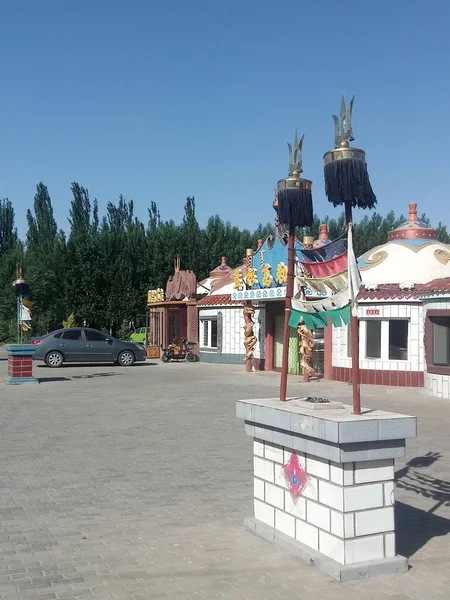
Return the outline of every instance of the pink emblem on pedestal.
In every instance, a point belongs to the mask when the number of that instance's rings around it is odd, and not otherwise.
[[[294,503],[296,503],[306,486],[309,479],[305,471],[300,464],[296,454],[291,454],[289,461],[283,468],[284,475]]]

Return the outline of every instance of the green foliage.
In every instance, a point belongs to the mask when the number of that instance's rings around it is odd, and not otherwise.
[[[64,328],[71,328],[76,327],[77,323],[77,321],[73,312],[66,318],[68,319],[64,320],[62,324]]]
[[[146,226],[135,216],[133,201],[120,196],[116,203],[108,202],[104,216],[100,220],[97,199],[91,201],[88,190],[77,183],[71,185],[72,197],[69,210],[69,230],[67,239],[55,221],[52,201],[45,185],[41,183],[37,186],[32,209],[27,211],[28,230],[25,243],[19,241],[14,223],[14,208],[8,199],[0,200],[0,342],[13,341],[16,334],[15,327],[16,305],[11,286],[18,263],[22,265],[25,278],[30,283],[33,305],[32,335],[39,335],[58,327],[67,327],[85,324],[128,339],[132,329],[145,325],[145,300],[148,289],[163,287],[174,268],[174,260],[179,254],[182,268],[194,271],[200,281],[219,264],[224,255],[231,267],[240,266],[248,248],[256,248],[259,239],[264,240],[275,230],[272,224],[259,224],[253,232],[225,222],[217,215],[211,215],[203,229],[198,223],[194,196],[186,198],[182,223],[162,219],[157,204],[151,201]],[[364,216],[355,226],[354,241],[357,256],[376,246],[387,242],[387,233],[405,220],[403,216],[397,217],[392,210],[384,217],[374,212]],[[300,239],[306,234],[318,237],[321,222],[327,223],[330,240],[345,233],[345,219],[342,213],[336,218],[320,218],[316,215],[311,229],[296,231]],[[450,236],[445,225],[440,222],[437,228],[439,241],[450,243]],[[420,219],[429,223],[424,214]]]

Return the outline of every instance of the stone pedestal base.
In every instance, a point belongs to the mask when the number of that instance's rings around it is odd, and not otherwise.
[[[281,403],[277,400],[264,399],[237,402],[237,415],[245,420],[246,433],[253,437],[254,471],[254,518],[247,520],[249,529],[268,540],[278,543],[318,566],[341,581],[361,577],[391,573],[407,569],[407,559],[395,555],[394,490],[394,459],[405,454],[405,439],[416,436],[416,418],[377,411],[368,411],[358,417],[352,414],[349,406],[317,410],[305,408],[304,403],[296,401]],[[306,484],[297,498],[292,495],[290,482],[284,468],[295,454],[300,468],[300,477],[304,477]]]
[[[244,523],[248,530],[269,542],[275,543],[289,552],[297,556],[312,566],[315,566],[337,580],[341,582],[371,577],[376,577],[408,571],[408,562],[406,558],[398,555],[391,558],[380,559],[351,565],[343,565],[329,558],[298,541],[253,518],[247,518]]]
[[[36,350],[36,346],[25,344],[15,344],[7,347],[8,357],[8,375],[4,382],[13,385],[27,383],[38,383],[38,379],[33,376],[33,356]]]

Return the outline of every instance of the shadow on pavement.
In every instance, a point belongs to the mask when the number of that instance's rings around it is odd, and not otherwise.
[[[103,373],[95,373],[83,375],[74,375],[70,378],[73,379],[87,379],[105,377],[118,376],[122,375],[122,373],[114,372],[105,372]]]
[[[434,501],[435,505],[428,511],[416,508],[397,501],[395,505],[396,535],[397,551],[400,555],[411,557],[430,540],[435,537],[450,534],[450,520],[433,513],[443,506],[450,506],[450,482],[436,478],[420,471],[419,469],[426,469],[443,456],[439,453],[428,452],[426,455],[414,458],[402,469],[396,473],[396,481],[397,487]]]
[[[64,377],[49,377],[47,378],[38,378],[39,385],[40,384],[46,383],[53,382],[70,381],[70,378]]]

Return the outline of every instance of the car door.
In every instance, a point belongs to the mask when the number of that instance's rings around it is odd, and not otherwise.
[[[84,362],[86,353],[85,342],[82,331],[81,329],[67,329],[62,334],[59,340],[59,345],[64,355],[66,362]]]
[[[94,362],[112,362],[117,358],[114,354],[115,348],[115,340],[95,330],[85,330],[86,344],[86,360]]]

